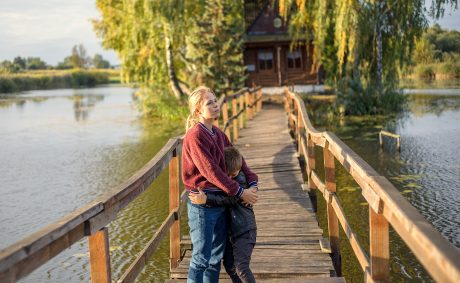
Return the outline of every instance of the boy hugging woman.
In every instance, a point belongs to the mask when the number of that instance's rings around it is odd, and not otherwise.
[[[204,204],[212,207],[223,206],[227,207],[229,211],[228,219],[229,223],[229,233],[223,258],[223,264],[226,271],[234,282],[255,282],[250,266],[251,255],[256,242],[256,238],[257,230],[255,216],[252,205],[244,203],[234,196],[230,197],[222,193],[212,193],[208,195],[199,188],[199,193],[188,196],[193,204]],[[242,156],[236,148],[232,147],[228,147],[224,149],[225,162],[227,174],[241,186],[246,189],[257,183],[248,184],[245,175],[241,170],[242,162]]]
[[[217,127],[212,124],[220,115],[220,107],[213,91],[206,87],[199,87],[192,92],[189,97],[190,114],[186,124],[186,133],[183,140],[182,155],[182,177],[184,185],[189,194],[189,201],[187,206],[191,240],[193,247],[187,282],[192,283],[209,283],[218,282],[222,258],[224,258],[224,265],[233,282],[255,282],[254,277],[249,267],[250,259],[256,240],[256,225],[252,205],[257,202],[257,175],[252,172],[241,155],[233,146],[226,135]]]

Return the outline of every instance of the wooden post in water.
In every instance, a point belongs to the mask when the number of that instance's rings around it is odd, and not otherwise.
[[[98,231],[94,234],[88,237],[89,248],[90,258],[90,263],[91,283],[111,283],[111,276],[110,255],[109,248],[108,229],[109,228],[105,227]]]
[[[337,274],[337,276],[341,277],[341,261],[339,241],[339,225],[337,216],[332,205],[332,196],[336,192],[335,169],[335,162],[333,154],[329,151],[329,142],[326,142],[324,149],[324,159],[325,181],[325,185],[328,192],[328,197],[326,198],[327,206],[328,228],[329,237],[331,248],[331,253],[333,264]]]
[[[383,214],[379,212],[375,212],[373,208],[369,206],[370,251],[370,274],[369,274],[373,281],[384,282],[390,282],[389,274],[389,225]]]
[[[224,101],[222,108],[223,118],[223,126],[224,128],[228,121],[228,108],[227,101]],[[225,131],[225,133],[230,139],[230,130],[228,126],[227,127]]]
[[[238,132],[238,121],[235,117],[232,122],[233,133],[233,137],[232,142],[235,143],[238,138],[239,133]],[[237,105],[237,100],[236,98],[232,98],[232,116],[236,116],[238,112]]]
[[[179,179],[179,154],[180,152],[177,147],[173,152],[173,156],[169,164],[169,211],[170,213],[178,208],[180,204]],[[180,259],[180,219],[177,218],[170,228],[170,269],[175,268],[179,265]]]

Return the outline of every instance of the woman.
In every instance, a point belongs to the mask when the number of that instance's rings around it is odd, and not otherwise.
[[[191,193],[198,193],[198,188],[209,194],[225,193],[230,196],[240,197],[245,203],[254,204],[257,200],[257,194],[252,190],[244,190],[238,183],[227,176],[224,159],[224,147],[232,146],[225,134],[219,129],[213,126],[213,121],[219,117],[220,111],[216,96],[211,89],[204,87],[199,87],[190,94],[189,101],[190,114],[187,120],[186,128],[187,132],[184,138],[182,152],[182,177],[185,188]],[[221,263],[227,235],[226,207],[214,207],[192,204],[189,200],[188,207],[188,213],[190,232],[193,248],[187,282],[218,282]],[[251,172],[243,159],[242,170],[247,177],[248,182],[257,182],[257,176]]]

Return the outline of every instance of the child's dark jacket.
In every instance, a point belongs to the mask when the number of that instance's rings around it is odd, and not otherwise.
[[[229,208],[230,214],[230,233],[231,237],[237,237],[244,233],[248,231],[257,229],[256,223],[255,216],[252,206],[247,206],[242,203],[237,197],[233,196],[234,197],[229,196],[224,193],[207,193],[207,199],[206,204],[212,206],[225,206]],[[241,170],[240,173],[233,179],[236,181],[245,189],[247,189],[248,185],[244,174]]]

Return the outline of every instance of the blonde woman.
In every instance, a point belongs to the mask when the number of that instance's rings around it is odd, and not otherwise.
[[[206,87],[199,87],[190,94],[189,101],[190,114],[187,120],[185,137],[183,142],[182,157],[182,176],[184,185],[189,194],[196,194],[203,190],[206,194],[223,194],[240,197],[244,203],[253,204],[258,200],[255,190],[246,190],[228,176],[226,172],[224,156],[224,148],[232,145],[224,133],[218,128],[213,125],[213,121],[219,117],[220,111],[216,96],[212,90]],[[225,207],[221,206],[214,207],[204,204],[194,204],[188,201],[188,214],[191,240],[193,245],[192,258],[190,264],[187,282],[218,282],[222,257],[224,252],[227,235],[227,212]],[[243,159],[242,170],[246,177],[248,182],[257,187],[257,176],[251,171]]]

